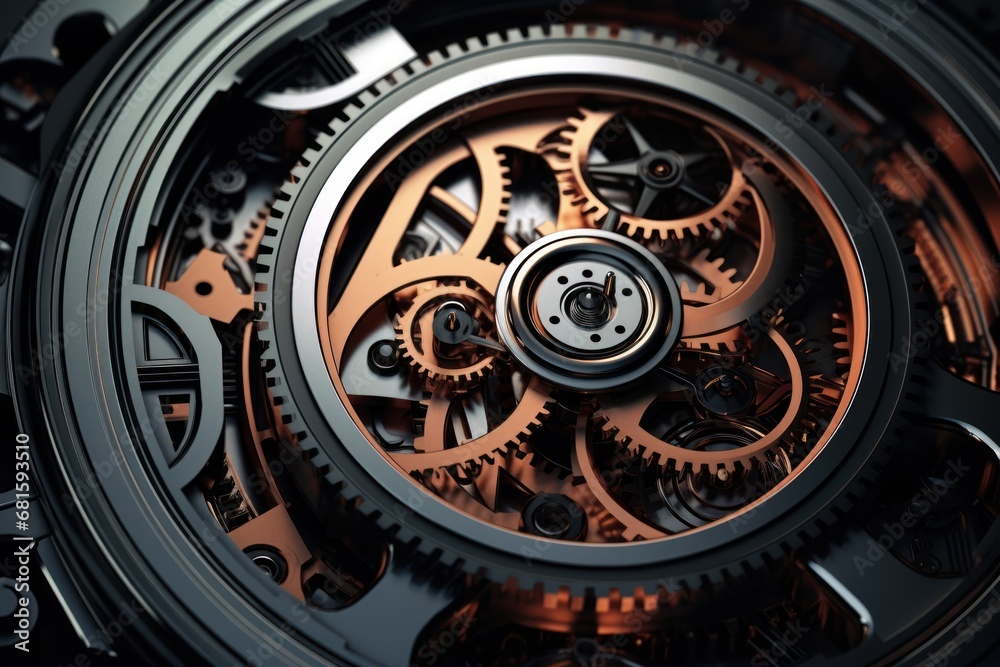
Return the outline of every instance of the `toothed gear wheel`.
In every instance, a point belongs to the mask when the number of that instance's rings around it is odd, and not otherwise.
[[[356,286],[338,284],[336,296],[324,290],[318,301],[336,306],[328,321],[319,324],[330,329],[329,347],[337,357],[351,351],[350,326],[372,311],[372,307],[394,294],[429,281],[464,281],[492,294],[516,254],[527,250],[521,241],[504,238],[503,222],[513,201],[524,195],[517,190],[528,167],[514,153],[534,153],[552,167],[571,156],[567,150],[552,156],[553,141],[583,145],[584,132],[599,131],[620,112],[637,108],[635,99],[607,104],[616,112],[594,112],[588,100],[595,90],[590,85],[568,94],[573,105],[562,116],[555,110],[521,124],[520,115],[541,105],[541,99],[530,98],[536,93],[504,88],[478,102],[480,106],[470,113],[468,103],[445,107],[445,117],[465,139],[464,146],[453,148],[447,138],[438,137],[439,147],[421,159],[442,161],[442,174],[471,158],[472,170],[482,187],[460,196],[446,182],[412,175],[395,184],[396,154],[382,146],[371,148],[371,166],[367,171],[341,174],[338,168],[344,158],[355,159],[369,149],[366,132],[374,125],[401,116],[430,98],[403,91],[420,91],[448,79],[450,75],[493,67],[489,76],[501,78],[515,75],[502,67],[503,58],[517,53],[522,46],[529,52],[552,50],[553,54],[575,49],[587,54],[601,52],[630,54],[646,60],[652,52],[660,64],[668,69],[678,56],[704,70],[704,74],[717,81],[750,83],[764,108],[775,102],[778,83],[732,61],[718,62],[718,55],[710,51],[691,54],[679,51],[676,41],[668,37],[655,37],[641,31],[613,31],[600,27],[554,25],[547,29],[531,28],[477,38],[437,51],[393,73],[388,80],[377,83],[344,110],[345,120],[334,121],[330,132],[317,138],[318,148],[308,150],[277,203],[267,233],[257,302],[262,324],[258,332],[265,349],[263,356],[272,394],[293,439],[305,453],[312,468],[317,469],[345,503],[385,530],[393,541],[437,561],[443,567],[450,567],[494,581],[506,581],[522,591],[536,587],[554,594],[560,591],[580,600],[589,595],[616,595],[626,590],[667,600],[670,588],[660,581],[664,561],[674,560],[679,582],[690,582],[695,589],[710,588],[727,579],[725,556],[711,563],[685,548],[682,556],[670,551],[670,544],[682,544],[684,535],[646,526],[641,528],[633,521],[620,532],[604,530],[597,534],[613,536],[624,542],[644,543],[646,548],[630,555],[623,549],[617,557],[619,565],[629,565],[630,575],[605,570],[601,553],[587,551],[588,545],[546,540],[540,549],[536,537],[517,535],[521,530],[496,530],[502,526],[483,527],[484,521],[438,501],[429,502],[422,496],[430,491],[425,487],[414,490],[413,481],[427,474],[435,478],[456,473],[470,485],[461,491],[481,498],[482,471],[493,466],[502,469],[508,456],[559,456],[541,452],[541,433],[550,434],[541,424],[548,424],[556,407],[553,388],[498,352],[489,372],[472,384],[467,396],[450,395],[444,388],[450,383],[436,383],[431,393],[412,400],[421,432],[395,449],[386,448],[376,439],[348,438],[333,457],[330,453],[333,432],[322,426],[323,410],[302,402],[310,398],[301,390],[317,381],[316,373],[296,370],[290,379],[287,364],[297,364],[290,345],[288,286],[274,279],[293,272],[294,253],[303,234],[309,234],[316,221],[308,216],[316,199],[324,197],[330,182],[354,182],[353,190],[341,189],[340,200],[355,206],[360,202],[368,206],[363,224],[370,225],[372,209],[377,219],[386,209],[393,214],[400,191],[411,199],[412,209],[425,209],[415,204],[430,194],[425,210],[446,211],[451,229],[459,228],[462,234],[454,239],[452,251],[417,257],[399,264],[392,261],[394,236],[382,236],[389,227],[401,237],[407,229],[407,216],[387,215],[376,228],[366,251],[354,257],[354,275],[364,274],[365,279]],[[674,354],[668,355],[666,365],[672,365],[678,356],[698,356],[697,352],[730,352],[755,338],[775,336],[774,347],[793,360],[798,352],[779,334],[740,330],[749,315],[770,302],[771,293],[786,281],[791,263],[789,228],[797,222],[783,209],[779,190],[771,185],[763,170],[747,176],[734,163],[734,148],[716,131],[706,126],[705,131],[724,156],[731,182],[718,190],[711,207],[677,219],[652,220],[650,226],[637,219],[627,226],[628,213],[620,210],[622,238],[633,238],[655,250],[666,248],[665,255],[698,264],[691,269],[705,284],[704,288],[689,285],[680,322],[694,321],[693,332],[682,338]],[[797,395],[778,422],[758,425],[769,433],[756,443],[723,453],[686,449],[643,434],[636,421],[616,413],[612,403],[600,403],[601,414],[626,454],[632,453],[649,462],[678,462],[682,468],[725,470],[731,473],[757,465],[761,461],[789,461],[782,469],[792,467],[781,492],[792,496],[807,483],[795,484],[796,476],[819,475],[819,468],[790,455],[792,442],[801,442],[804,433],[809,433],[815,450],[832,451],[822,439],[833,431],[802,417],[809,403],[810,377],[797,371],[788,379]],[[847,505],[837,500],[827,509],[809,514],[804,506],[794,532],[783,543],[755,541],[753,530],[745,534],[754,546],[743,545],[743,533],[733,546],[744,572],[764,571],[784,556],[787,550],[823,533],[820,521],[846,509]],[[554,231],[587,230],[606,224],[610,209],[596,194],[586,207],[568,186],[560,195],[557,227],[536,229],[543,242]],[[760,235],[759,257],[751,258],[739,280],[728,265],[727,239],[749,236]],[[493,414],[481,394],[495,390],[494,383],[519,375],[519,401],[512,410],[502,415]],[[819,133],[807,135],[833,160],[848,163],[840,153],[831,153],[831,143],[839,142],[836,132],[824,126]],[[417,125],[415,115],[412,126],[399,125],[397,131],[406,138],[403,147],[419,145],[420,136],[431,136],[434,125]],[[350,209],[337,209],[331,225],[329,207],[323,229],[341,233],[351,227]],[[715,250],[678,256],[678,248],[689,241],[711,240],[723,249],[716,255]],[[584,170],[590,155],[581,152],[579,179],[574,177],[572,164],[567,162],[560,176],[562,184],[587,183]],[[574,473],[566,479],[585,480],[593,489],[601,477],[573,468],[590,460],[576,455],[576,462],[561,463]],[[787,93],[781,97],[781,110],[794,110],[803,101]],[[322,251],[311,260],[298,260],[305,266],[331,267]],[[778,170],[798,168],[778,154],[769,154]],[[873,244],[886,242],[881,231],[864,239],[873,246],[862,252],[875,252]],[[754,521],[766,522],[777,519],[763,509],[754,514]],[[455,400],[470,402],[469,412],[454,412]],[[910,322],[911,313],[893,313],[897,324]],[[332,400],[350,401],[350,394],[322,393]],[[604,492],[594,494],[604,504],[619,504]],[[365,295],[364,306],[346,302],[358,294]],[[399,186],[399,191],[377,189],[386,181]],[[566,134],[566,118],[572,116],[579,122]],[[839,242],[828,251],[843,252],[846,246]],[[819,212],[824,220],[836,219],[828,210]],[[572,387],[560,387],[561,403]],[[837,222],[826,233],[842,234]],[[532,568],[522,568],[526,553],[532,562]],[[328,242],[333,257],[341,246]],[[636,390],[637,404],[649,397]],[[368,252],[380,256],[379,262],[371,263]],[[463,535],[460,546],[454,543],[456,532]],[[864,324],[851,319],[853,330]],[[504,266],[486,257],[502,258]],[[817,197],[820,191],[809,190],[809,197]],[[599,121],[597,113],[612,114]],[[860,345],[857,332],[851,345]],[[363,467],[357,466],[355,459],[366,461]],[[305,270],[305,280],[310,280],[312,272]],[[739,316],[723,313],[732,308]],[[856,360],[849,372],[858,371]],[[456,432],[455,424],[467,420]],[[342,359],[329,367],[338,369]],[[635,142],[626,131],[625,140]],[[865,484],[863,474],[856,483]],[[574,76],[588,77],[587,71]],[[865,187],[857,192],[871,193]],[[908,376],[894,379],[905,382]],[[575,195],[570,203],[567,193]]]
[[[777,382],[777,386],[764,384],[769,378],[759,369],[735,367],[731,374],[733,385],[748,392],[756,380],[759,384],[754,391],[761,401],[757,408],[779,411],[775,425],[750,441],[736,442],[723,438],[719,441],[692,439],[686,430],[676,439],[663,439],[642,426],[648,410],[658,397],[644,388],[631,396],[602,399],[598,417],[605,431],[632,455],[640,457],[648,464],[657,465],[672,471],[707,471],[712,475],[722,470],[731,475],[743,470],[754,469],[770,461],[781,461],[787,458],[787,439],[793,435],[808,411],[812,389],[807,360],[798,349],[798,342],[789,340],[777,323],[767,334],[771,342],[780,352],[786,367],[784,376]],[[781,391],[788,404],[775,406],[772,396]],[[718,377],[728,377],[725,370]],[[771,394],[764,394],[765,387]]]
[[[686,306],[702,306],[719,302],[733,295],[742,286],[742,281],[736,278],[737,268],[727,268],[725,257],[711,258],[711,249],[705,248],[696,252],[690,257],[682,260],[685,269],[693,274],[691,278],[682,280],[680,286],[681,298]],[[680,350],[710,351],[720,353],[744,353],[747,347],[745,337],[740,327],[733,327],[717,333],[686,338],[682,337],[678,344]]]
[[[711,252],[710,248],[704,248],[688,259],[681,260],[695,275],[689,280],[681,280],[680,285],[681,300],[686,304],[692,304],[703,305],[720,301],[730,296],[738,290],[743,282],[735,278],[738,272],[737,268],[727,267],[725,257],[711,258]]]
[[[242,0],[238,2],[15,2],[0,68],[0,208],[0,309],[7,312],[0,408],[19,470],[6,499],[46,576],[31,579],[31,651],[43,664],[72,662],[78,647],[43,640],[64,626],[110,662],[159,664],[545,666],[605,663],[681,667],[757,665],[995,664],[1000,639],[977,629],[996,600],[1000,477],[994,443],[1000,442],[1000,279],[991,260],[1000,245],[996,64],[937,0],[899,21],[877,0],[770,0],[679,3],[535,0],[502,3]],[[117,617],[122,633],[100,631]]]
[[[469,341],[469,336],[488,337],[493,327],[492,298],[481,291],[471,288],[464,281],[454,285],[442,285],[428,289],[417,296],[396,321],[395,328],[399,352],[431,389],[442,383],[451,383],[457,388],[468,388],[484,378],[495,363],[496,352]],[[440,341],[434,329],[443,328],[456,336],[452,341]]]
[[[671,127],[669,119],[657,119],[649,125],[667,126],[663,145],[655,146],[632,118],[632,110],[598,110],[582,108],[567,121],[570,128],[560,135],[563,143],[555,148],[553,163],[564,195],[596,226],[604,224],[610,212],[614,211],[621,217],[616,227],[628,235],[644,241],[679,241],[729,228],[753,203],[749,186],[730,148],[718,133],[710,129],[700,131],[704,136],[692,139],[699,131],[693,128]],[[602,191],[624,194],[624,198],[614,203]],[[686,144],[683,148],[672,144],[678,140]],[[613,160],[606,154],[613,151]]]
[[[418,473],[470,464],[493,464],[497,457],[502,458],[523,446],[547,417],[554,400],[551,387],[540,381],[532,379],[506,415],[488,432],[480,436],[464,440],[449,448],[446,433],[452,413],[453,398],[447,389],[437,391],[420,403],[426,411],[422,421],[422,433],[414,442],[414,451],[392,454],[394,461],[403,469],[410,473]]]

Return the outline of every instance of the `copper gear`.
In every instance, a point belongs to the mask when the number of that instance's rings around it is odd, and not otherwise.
[[[710,259],[711,251],[706,248],[694,254],[691,258],[682,261],[699,279],[693,288],[687,280],[680,283],[681,298],[686,307],[697,307],[719,302],[733,295],[742,286],[742,281],[735,280],[737,270],[726,266],[724,257]],[[734,353],[741,350],[745,347],[743,335],[738,326],[717,333],[688,338],[680,338],[678,349],[720,353]]]
[[[513,448],[520,448],[523,442],[530,437],[548,415],[553,404],[553,388],[536,378],[532,378],[515,406],[505,420],[483,435],[467,441],[461,441],[454,447],[446,448],[446,431],[454,397],[445,385],[440,386],[422,403],[426,409],[423,434],[414,441],[415,452],[389,452],[390,457],[401,468],[409,473],[422,473],[436,469],[478,463],[494,464],[498,456],[502,458]]]
[[[470,350],[464,350],[465,364],[450,365],[435,352],[432,336],[435,303],[439,305],[449,301],[457,301],[473,311],[469,313],[481,325],[484,319],[492,325],[491,296],[469,286],[464,280],[456,285],[439,285],[420,293],[396,320],[395,329],[399,350],[404,359],[411,364],[430,390],[442,382],[452,383],[456,388],[465,388],[476,383],[490,371],[495,361],[496,353],[486,348],[475,346],[474,360],[469,360]],[[463,344],[467,349],[474,346],[470,344]]]
[[[688,259],[681,260],[698,278],[693,286],[688,280],[681,281],[679,286],[682,300],[686,305],[696,304],[701,305],[717,302],[732,295],[740,288],[742,282],[734,279],[738,270],[734,268],[726,268],[725,257],[710,259],[711,251],[705,248]]]
[[[499,485],[501,470],[532,494],[545,493],[563,493],[587,512],[587,534],[610,540],[621,535],[622,527],[582,478],[569,471],[554,464],[530,448],[518,449],[511,448],[503,457],[498,455],[495,463],[475,463],[457,467],[439,468],[423,473],[420,480],[435,494],[471,514],[484,517],[511,530],[518,530],[522,512],[498,507],[497,489]],[[468,487],[474,487],[475,492],[471,494]]]
[[[644,414],[655,398],[645,386],[618,398],[605,397],[602,401],[599,413],[605,431],[631,454],[642,457],[644,461],[678,471],[688,469],[695,471],[706,469],[714,474],[721,469],[732,475],[739,468],[748,469],[770,457],[782,457],[786,455],[782,447],[786,438],[800,426],[801,416],[809,402],[809,382],[795,348],[776,328],[770,328],[767,334],[781,351],[789,367],[791,388],[791,401],[781,421],[773,429],[757,442],[740,448],[723,451],[701,451],[688,449],[664,441],[647,431],[641,424]]]
[[[656,539],[664,536],[664,531],[648,523],[634,514],[631,510],[620,503],[615,494],[608,490],[603,481],[601,472],[594,463],[589,435],[594,430],[601,430],[600,418],[592,416],[588,410],[580,412],[576,426],[572,454],[573,475],[584,480],[591,493],[603,506],[610,516],[622,526],[620,537],[626,541],[632,541]]]
[[[484,141],[477,139],[462,148],[444,150],[423,168],[402,182],[366,251],[356,267],[353,279],[347,284],[337,306],[328,316],[331,333],[331,354],[327,361],[332,370],[340,359],[348,338],[369,308],[378,300],[418,283],[449,278],[470,279],[492,295],[504,267],[481,258],[495,232],[504,226],[509,208],[510,192],[509,170],[502,155]],[[393,255],[420,206],[429,198],[442,202],[465,217],[471,229],[455,255],[434,255],[396,265]],[[478,212],[472,210],[448,192],[432,185],[440,173],[469,157],[475,158],[482,180],[482,193]]]
[[[701,237],[706,232],[732,228],[750,210],[756,211],[759,218],[760,232],[758,260],[749,275],[722,299],[685,308],[684,338],[700,337],[730,329],[765,306],[791,266],[794,251],[788,210],[781,198],[781,193],[744,175],[742,169],[735,166],[732,150],[718,134],[706,128],[723,150],[732,169],[732,180],[720,201],[703,213],[688,218],[658,221],[621,213],[618,228],[642,241],[683,243],[687,239]],[[621,110],[597,111],[581,108],[578,117],[569,118],[570,127],[561,133],[562,143],[546,153],[560,183],[562,195],[593,227],[605,220],[612,209],[588,185],[586,177],[588,156],[591,146],[603,128],[619,114]]]
[[[563,193],[596,226],[606,219],[611,209],[589,185],[586,177],[591,147],[603,128],[621,113],[621,109],[602,111],[580,108],[578,114],[568,119],[569,128],[561,134],[564,143],[553,152],[552,162]],[[734,166],[732,180],[726,192],[719,201],[705,211],[694,216],[672,220],[654,220],[622,212],[618,229],[639,240],[667,240],[678,241],[691,236],[696,237],[734,223],[753,203],[749,195],[751,189],[740,169]],[[706,128],[707,132],[717,141],[732,165],[733,159],[731,150],[717,133]]]

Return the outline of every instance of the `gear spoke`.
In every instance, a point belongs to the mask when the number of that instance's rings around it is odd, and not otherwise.
[[[623,115],[622,120],[628,131],[630,136],[640,155],[645,155],[654,151],[653,147],[628,117]]]
[[[644,184],[635,208],[635,214],[641,216],[645,216],[653,206],[659,196],[660,192]]]
[[[751,274],[731,296],[718,302],[699,307],[685,308],[684,338],[694,338],[732,328],[759,312],[772,301],[789,272],[794,252],[793,220],[789,207],[776,187],[759,178],[754,178],[752,196],[755,208],[765,216],[761,223],[759,253]]]
[[[588,170],[590,174],[597,176],[634,179],[638,177],[638,173],[641,163],[637,160],[624,160],[624,161],[604,163],[605,164],[592,164],[588,165]]]
[[[678,187],[681,191],[703,203],[708,206],[714,206],[715,202],[711,199],[699,191],[693,180],[688,177],[686,177],[683,183]]]
[[[699,164],[717,155],[718,154],[708,151],[702,151],[700,152],[694,152],[681,154],[680,157],[683,163],[687,167],[691,167]]]

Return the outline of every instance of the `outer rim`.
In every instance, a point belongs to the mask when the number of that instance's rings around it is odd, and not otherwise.
[[[81,456],[80,461],[74,462],[69,462],[74,470],[87,470],[90,465],[97,460],[85,460],[85,456],[84,445],[77,443],[71,438],[69,434],[77,425],[73,423],[71,415],[50,415],[51,418],[52,434],[58,436],[66,436],[65,442],[73,442],[75,447],[78,445]],[[46,381],[48,383],[47,390],[51,392],[50,396],[58,397],[58,383],[62,381],[62,374],[66,369],[60,368],[47,374]],[[95,500],[82,500],[81,504],[87,512],[97,516],[101,513],[109,513],[112,511]],[[51,320],[45,325],[53,331],[57,330],[59,326],[60,315],[54,307],[51,312],[43,314],[43,319],[47,318]],[[113,536],[109,543],[111,552],[123,552],[125,549],[124,545],[119,545],[114,541],[122,538],[119,536]],[[55,282],[54,276],[42,274],[39,280],[47,287],[51,287]],[[23,409],[22,415],[28,413],[27,407],[31,402],[23,392],[19,399],[19,402]],[[88,353],[92,351],[85,346],[73,345],[71,352],[80,353]],[[212,648],[212,655],[220,657],[229,652],[224,652],[222,648],[214,646]],[[83,364],[76,362],[72,364],[77,371],[86,371]],[[50,220],[53,228],[62,221],[55,216]],[[23,286],[25,279],[25,275],[19,275],[17,282],[18,286]],[[60,194],[65,194],[68,187],[65,183],[60,185]],[[18,334],[11,339],[18,340],[23,344],[25,336]],[[22,272],[26,270],[24,261],[20,261],[19,266]],[[79,320],[71,317],[68,321],[73,322],[78,322]],[[935,65],[942,67],[946,66],[950,67],[954,63],[949,63],[946,65]],[[877,35],[873,37],[872,41],[877,43],[878,38]],[[973,112],[967,108],[961,111],[971,113]],[[43,295],[55,292],[41,291]],[[136,470],[141,472],[142,467],[137,465]],[[980,135],[974,134],[973,136],[977,141]],[[46,267],[50,265],[44,262],[40,266]],[[969,128],[969,123],[963,123],[964,127]],[[53,505],[57,502],[53,499],[49,499]],[[127,573],[118,572],[123,576],[127,576]],[[88,325],[88,331],[92,331],[89,327],[89,323],[84,322]],[[53,241],[52,237],[51,231],[49,240]],[[76,290],[73,292],[78,294],[81,290]],[[24,255],[26,251],[22,251],[22,260]],[[918,16],[915,23],[921,20]],[[173,619],[169,622],[173,623],[177,619]],[[48,334],[48,329],[42,329]],[[88,535],[87,540],[91,537],[97,537]],[[823,3],[829,5],[833,5],[833,3]],[[217,627],[221,634],[222,629]],[[95,547],[94,552],[99,552]],[[112,485],[117,482],[111,481]],[[19,345],[18,349],[24,346]],[[38,422],[41,423],[41,417]],[[144,483],[146,480],[140,480]],[[215,37],[219,37],[216,33]],[[217,647],[218,651],[214,651]]]

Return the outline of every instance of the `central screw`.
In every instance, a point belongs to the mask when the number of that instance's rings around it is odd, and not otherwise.
[[[580,307],[588,311],[595,311],[601,309],[604,303],[603,295],[600,294],[594,290],[587,289],[579,298]]]
[[[669,177],[673,172],[673,167],[668,160],[661,160],[654,161],[650,166],[650,172],[654,177],[663,179]]]

